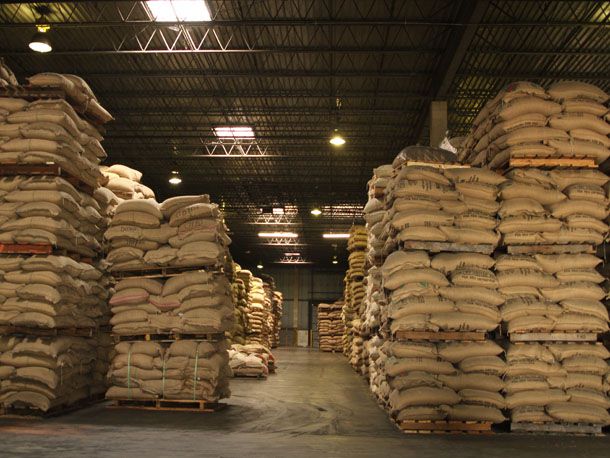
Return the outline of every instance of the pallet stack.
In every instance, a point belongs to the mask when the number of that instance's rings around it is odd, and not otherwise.
[[[3,414],[56,414],[88,403],[104,390],[105,339],[98,332],[108,321],[107,299],[109,282],[98,262],[101,252],[101,236],[106,224],[97,192],[103,180],[98,164],[107,156],[101,144],[103,124],[113,119],[99,104],[83,79],[71,75],[41,74],[30,77],[27,86],[20,86],[3,64],[0,69],[0,108],[3,112],[0,128],[0,172],[2,184],[0,239],[0,262],[2,270],[0,316],[0,408]]]
[[[258,344],[268,346],[269,330],[269,315],[271,304],[265,292],[263,279],[257,277],[253,277],[250,281],[250,288],[248,300],[248,333],[246,341],[249,344]]]
[[[274,372],[274,367],[273,356],[267,348],[261,345],[256,344],[242,345],[234,344],[229,351],[230,364],[234,377],[245,377],[262,379],[266,379],[270,372]]]
[[[363,310],[363,299],[365,294],[364,279],[364,269],[366,256],[367,238],[365,226],[353,226],[350,230],[350,236],[348,242],[348,262],[349,268],[346,273],[345,282],[345,302],[342,315],[345,328],[343,343],[345,353],[354,369],[360,373],[362,372],[364,363],[364,341],[362,323],[360,316]]]
[[[610,423],[606,393],[608,351],[597,342],[599,334],[608,331],[608,311],[601,301],[607,296],[602,284],[605,279],[597,270],[603,261],[594,254],[608,232],[607,176],[598,170],[596,166],[610,156],[610,124],[605,120],[607,95],[597,87],[577,82],[559,82],[545,89],[533,83],[521,82],[507,87],[488,103],[476,120],[462,155],[468,160],[504,170],[509,181],[502,187],[499,228],[506,254],[498,258],[495,268],[501,290],[507,299],[502,311],[504,327],[510,341],[507,354],[508,364],[505,386],[507,406],[510,410],[511,430],[522,432],[599,433],[603,425]]]
[[[342,338],[344,330],[344,325],[341,317],[341,313],[344,305],[343,301],[337,301],[331,304],[323,303],[318,304],[317,311],[317,316],[319,343],[319,350],[327,352],[341,352],[342,348]]]
[[[235,305],[234,316],[235,314],[234,324],[233,328],[227,334],[230,343],[233,344],[245,345],[246,341],[246,336],[248,324],[247,308],[248,304],[248,295],[244,281],[240,276],[241,268],[240,266],[236,264],[235,269],[236,274],[232,283],[232,291],[233,301]]]
[[[273,320],[272,324],[271,341],[271,348],[275,348],[279,346],[280,342],[280,333],[282,320],[283,310],[283,296],[282,292],[278,291],[274,291],[272,301],[272,314]]]
[[[275,281],[273,277],[265,274],[261,274],[261,278],[263,281],[263,286],[265,293],[266,328],[267,330],[267,334],[264,342],[268,349],[272,348],[272,342],[276,333],[275,320],[273,309],[275,286]]]
[[[221,212],[217,205],[210,203],[207,195],[174,197],[159,204],[153,200],[131,200],[120,203],[105,235],[110,245],[107,262],[118,281],[110,301],[113,316],[110,322],[116,339],[115,352],[108,375],[110,387],[106,395],[118,407],[157,409],[194,409],[200,411],[216,410],[222,406],[218,401],[230,396],[229,384],[230,370],[225,333],[233,327],[234,309],[229,273],[223,269],[229,261],[228,239]]]

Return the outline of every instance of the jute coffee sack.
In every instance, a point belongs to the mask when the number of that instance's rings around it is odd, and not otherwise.
[[[180,332],[185,333],[216,333],[228,331],[232,328],[234,317],[234,308],[230,283],[223,275],[200,271],[181,273],[162,282],[150,279],[140,279],[136,281],[129,279],[119,281],[116,286],[116,291],[109,301],[113,315],[110,323],[113,327],[113,333],[123,335],[138,335],[152,333]]]
[[[0,325],[6,325],[33,328],[55,329],[60,328],[92,328],[108,323],[108,308],[107,303],[110,284],[109,280],[98,267],[76,261],[66,256],[17,256],[0,259],[0,268],[3,273],[3,281],[0,285]]]
[[[493,169],[505,166],[510,157],[543,157],[584,155],[595,159],[596,163],[601,163],[610,156],[609,144],[606,137],[610,131],[610,125],[607,121],[607,109],[604,104],[609,96],[602,90],[587,83],[572,81],[563,81],[552,84],[546,91],[543,87],[530,82],[518,82],[509,84],[486,104],[475,119],[472,127],[458,153],[458,158],[463,162],[479,166],[486,165]]]
[[[342,341],[342,337],[344,330],[344,325],[341,316],[342,309],[344,304],[341,300],[331,304],[320,303],[317,308],[318,314],[318,324],[319,346],[320,350],[325,351],[341,351]]]
[[[121,342],[115,346],[115,354],[108,373],[110,387],[106,394],[106,399],[149,399],[204,400],[214,402],[230,396],[228,380],[231,375],[226,342],[208,342],[182,340],[171,343],[143,341],[135,342]]]
[[[251,344],[245,346],[235,344],[228,350],[229,356],[229,364],[234,376],[249,376],[264,377],[268,376],[269,372],[268,366],[273,357],[269,349],[261,345]]]
[[[96,349],[97,343],[91,339],[76,337],[5,337],[0,337],[0,406],[7,408],[19,408],[26,407],[44,412],[61,405],[68,405],[91,396],[97,388],[95,381],[96,362],[98,355]]]
[[[600,343],[571,343],[559,344],[521,343],[510,345],[507,354],[507,367],[505,381],[506,405],[511,411],[511,419],[515,422],[552,422],[608,424],[610,420],[607,410],[610,405],[604,386],[604,378],[608,373],[607,360],[610,354]]]
[[[102,174],[106,177],[107,181],[106,187],[115,195],[119,198],[127,200],[136,199],[155,199],[155,194],[151,189],[140,182],[142,178],[142,173],[136,170],[121,164],[113,164],[115,165],[101,167]]]

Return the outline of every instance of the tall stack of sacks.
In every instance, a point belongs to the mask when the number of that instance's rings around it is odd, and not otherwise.
[[[598,164],[606,160],[610,155],[610,141],[607,136],[610,132],[610,126],[606,120],[607,108],[604,104],[608,99],[608,95],[598,87],[587,83],[571,81],[562,81],[552,85],[546,90],[537,84],[529,82],[516,82],[508,85],[486,104],[476,118],[459,154],[460,160],[475,165],[487,165],[491,168],[503,167],[511,157],[541,157],[584,156],[593,157]]]
[[[385,372],[385,363],[386,359],[382,352],[382,348],[386,341],[386,339],[376,334],[370,337],[365,343],[365,347],[368,357],[368,365],[367,372],[370,390],[381,405],[386,406],[390,391],[387,381],[387,376]]]
[[[40,329],[57,329],[61,331],[67,328],[94,328],[106,324],[109,317],[107,305],[109,282],[101,270],[92,265],[74,260],[66,256],[44,255],[16,256],[0,258],[0,268],[3,274],[3,279],[0,283],[0,293],[2,300],[0,307],[0,325],[30,328],[34,334]]]
[[[155,194],[150,188],[140,183],[143,174],[139,171],[120,164],[115,164],[110,166],[101,168],[102,174],[106,177],[107,181],[106,187],[111,191],[119,198],[124,200],[141,199],[155,199]]]
[[[255,343],[260,344],[264,344],[264,336],[267,323],[267,312],[265,306],[266,296],[262,279],[253,276],[250,282],[250,288],[248,300],[248,334],[246,340],[248,344]]]
[[[274,332],[273,300],[274,296],[275,284],[274,278],[268,275],[263,276],[263,285],[265,293],[266,326],[266,333],[263,344],[268,348],[271,348],[271,343]]]
[[[111,321],[113,334],[129,336],[157,333],[224,333],[233,327],[234,314],[230,283],[224,275],[200,270],[187,272],[168,278],[164,281],[137,277],[126,278],[116,283],[114,295],[109,299],[113,316]]]
[[[248,323],[247,312],[248,301],[247,300],[247,294],[243,280],[236,277],[232,284],[232,295],[235,306],[234,315],[234,326],[228,334],[229,340],[231,343],[244,345],[246,341],[246,335]]]
[[[268,349],[264,346],[255,344],[251,345],[240,345],[234,344],[229,351],[230,365],[234,376],[246,376],[267,377],[269,374],[269,362],[273,357]]]
[[[274,291],[273,296],[272,306],[273,326],[271,336],[271,348],[275,348],[279,346],[280,340],[281,321],[283,313],[283,296],[282,292],[278,291]]]
[[[601,333],[608,330],[608,312],[605,305],[601,302],[607,295],[601,285],[605,278],[595,270],[602,260],[591,254],[557,254],[551,255],[533,254],[531,255],[500,255],[495,262],[495,270],[501,294],[506,298],[506,302],[502,307],[502,319],[508,333],[547,332],[584,332]]]
[[[606,394],[609,369],[607,362],[610,352],[600,343],[571,343],[520,343],[510,344],[507,353],[507,366],[504,386],[506,403],[513,423],[550,422],[573,423],[587,423],[599,425],[610,425],[610,416],[607,411],[610,406],[610,402]]]
[[[342,347],[341,338],[343,331],[343,323],[341,317],[341,312],[343,305],[343,301],[337,301],[331,304],[323,303],[318,304],[317,311],[318,334],[319,342],[319,350],[329,352],[340,352]]]
[[[506,362],[498,356],[503,353],[503,349],[492,341],[474,342],[393,342],[387,341],[381,350],[386,354],[385,369],[391,391],[388,397],[390,410],[396,421],[413,420],[425,420],[486,421],[500,423],[504,421],[502,410],[506,406],[501,391],[504,386],[502,379],[506,369]]]
[[[95,394],[97,387],[95,374],[97,357],[96,348],[97,344],[94,340],[81,337],[45,337],[1,336],[0,341],[0,405],[6,408],[28,408],[46,412],[53,408],[69,405]]]
[[[367,258],[369,265],[377,265],[382,261],[384,242],[381,238],[387,214],[385,206],[385,193],[388,186],[391,183],[393,170],[391,165],[385,165],[374,169],[373,177],[369,182],[368,201],[363,210],[366,225],[368,240],[368,245]]]
[[[570,169],[546,171],[533,168],[512,169],[507,175],[510,180],[502,185],[500,193],[500,202],[498,230],[503,234],[503,245],[545,245],[586,244],[598,245],[602,243],[608,230],[605,220],[608,214],[608,201],[604,187],[608,181],[608,177],[598,170],[582,169]]]
[[[121,342],[115,346],[115,354],[108,373],[109,388],[106,394],[106,399],[133,400],[167,399],[172,400],[202,400],[214,402],[230,396],[229,381],[231,374],[226,341],[213,342],[186,340],[179,340],[172,342],[159,342],[147,341]]]
[[[105,235],[110,245],[107,260],[111,265],[111,271],[115,271],[163,267],[221,267],[226,263],[228,256],[228,246],[230,242],[221,212],[216,204],[211,204],[207,195],[199,196],[181,196],[168,199],[160,204],[151,199],[123,201],[117,206],[115,214]]]
[[[345,295],[346,302],[344,308],[344,317],[346,337],[346,351],[352,365],[356,370],[360,371],[363,365],[364,330],[362,324],[361,316],[364,311],[364,303],[365,289],[364,282],[366,258],[367,238],[366,228],[362,226],[353,226],[350,230],[350,236],[348,242],[348,269],[346,273],[345,284]]]

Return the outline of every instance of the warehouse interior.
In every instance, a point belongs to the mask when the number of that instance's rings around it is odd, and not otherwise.
[[[147,1],[2,2],[0,16],[0,456],[168,456],[377,456],[380,452],[414,456],[606,456],[610,441],[610,332],[608,328],[608,235],[610,188],[610,1],[442,0],[157,0]]]

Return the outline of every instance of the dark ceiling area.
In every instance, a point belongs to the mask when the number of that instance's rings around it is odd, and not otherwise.
[[[144,172],[143,182],[156,190],[158,201],[176,194],[209,193],[225,210],[227,223],[232,232],[234,258],[246,265],[277,263],[288,252],[298,252],[304,260],[329,268],[336,249],[340,259],[345,259],[345,242],[322,239],[323,232],[346,232],[353,223],[362,223],[361,210],[366,201],[366,185],[374,167],[390,162],[403,146],[428,142],[429,102],[447,99],[450,136],[463,135],[485,101],[511,80],[531,80],[545,85],[557,79],[580,79],[610,91],[610,2],[596,1],[284,0],[208,1],[211,22],[162,23],[152,20],[143,2],[125,1],[27,2],[0,4],[0,53],[22,82],[28,76],[40,72],[73,73],[86,79],[103,105],[114,115],[115,121],[108,125],[104,143],[110,163],[123,163]],[[43,55],[27,49],[38,18],[35,7],[48,4],[52,11],[44,20],[49,24],[53,51]],[[219,145],[213,129],[220,126],[251,126],[256,139],[246,145]],[[258,231],[289,231],[298,233],[298,246],[274,246],[257,236]],[[332,130],[339,129],[348,142],[339,149],[328,144]],[[174,187],[167,182],[172,169],[180,171],[183,183]],[[285,214],[277,218],[260,211],[283,207]],[[323,211],[317,218],[309,213],[315,206]]]

